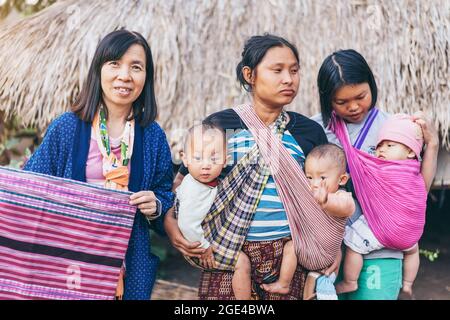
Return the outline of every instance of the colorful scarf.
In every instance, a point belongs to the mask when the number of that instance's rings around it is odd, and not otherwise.
[[[410,248],[417,243],[423,232],[425,220],[427,193],[424,180],[420,172],[420,161],[414,160],[390,161],[379,159],[359,150],[351,145],[346,126],[343,120],[333,113],[329,129],[332,130],[341,143],[345,151],[356,195],[361,206],[370,228],[379,242],[388,248],[403,250]]]
[[[81,182],[46,175],[0,167],[0,299],[91,299],[110,300],[114,299],[119,274],[127,249],[136,211],[136,207],[128,205],[130,193],[105,189]]]
[[[128,165],[132,155],[134,138],[134,119],[130,120],[126,122],[120,146],[121,150],[121,160],[117,159],[116,155],[112,152],[107,127],[105,110],[102,105],[93,120],[93,131],[100,151],[103,157],[102,164],[103,174],[105,178],[105,182],[104,187],[108,189],[122,190],[126,191],[128,190],[129,178],[130,175]],[[124,282],[125,264],[121,270],[117,290],[117,298],[121,300],[124,292]]]
[[[299,264],[309,270],[318,270],[326,268],[334,262],[341,245],[344,233],[346,219],[331,216],[324,212],[314,198],[307,179],[302,169],[277,137],[276,138],[260,119],[251,105],[242,105],[234,109],[250,130],[265,161],[269,166],[275,182],[277,190],[286,212],[295,249]]]
[[[103,157],[103,174],[105,178],[105,188],[120,190],[128,190],[129,176],[128,164],[131,158],[133,150],[134,134],[134,119],[126,122],[124,131],[121,142],[121,159],[119,160],[111,149],[107,128],[105,111],[103,106],[101,106],[95,117],[92,124],[94,135],[98,144],[98,147]]]

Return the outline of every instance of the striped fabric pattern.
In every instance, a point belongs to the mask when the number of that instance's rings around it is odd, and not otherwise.
[[[264,189],[259,203],[255,213],[246,238],[247,241],[266,241],[279,239],[290,236],[290,230],[285,210],[277,192],[275,183],[272,176],[270,175]],[[248,130],[242,130],[228,140],[228,151],[235,164],[255,145],[255,141],[251,134]],[[301,148],[287,129],[282,136],[283,144],[296,161],[303,167],[305,157]]]
[[[130,193],[110,190],[80,182],[40,174],[0,167],[0,299],[65,299],[110,300],[114,299],[119,273],[127,249],[136,210],[134,206],[129,206],[129,197]]]
[[[325,213],[320,207],[313,196],[306,177],[301,168],[281,142],[262,122],[251,105],[241,105],[234,109],[250,130],[266,163],[268,163],[276,184],[278,193],[286,210],[293,241],[299,264],[309,270],[319,270],[330,266],[334,261],[340,248],[343,238],[346,219],[333,217]]]
[[[421,168],[420,162],[416,160],[391,161],[379,159],[355,148],[351,144],[344,121],[333,113],[331,121],[331,129],[340,141],[345,151],[355,191],[365,217],[371,230],[378,241],[386,247],[391,249],[404,250],[409,249],[418,242],[423,233],[425,223],[427,192],[424,180],[420,172]]]
[[[234,271],[234,267],[242,247],[245,241],[252,221],[263,191],[270,175],[270,170],[261,157],[258,146],[255,143],[252,148],[244,155],[218,185],[218,193],[210,210],[202,223],[205,238],[209,241],[213,249],[216,265],[216,269],[224,271]],[[286,127],[286,117],[285,113],[281,113],[275,122],[273,128],[275,134],[280,137],[284,134]],[[203,268],[200,264],[198,259],[184,256],[191,265]],[[174,212],[177,217],[177,203]]]
[[[270,173],[267,167],[261,160],[258,149],[256,146],[236,164],[232,170],[221,182],[218,186],[218,190],[216,198],[210,210],[202,223],[205,238],[209,241],[214,250],[214,256],[217,270],[228,271],[233,271],[240,251],[245,241],[248,231],[262,192]],[[197,258],[184,257],[193,265],[201,267]]]

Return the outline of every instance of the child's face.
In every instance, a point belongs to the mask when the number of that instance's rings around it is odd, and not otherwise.
[[[309,180],[310,186],[313,191],[317,189],[321,186],[322,181],[324,181],[326,190],[329,193],[335,193],[339,188],[341,186],[345,185],[348,180],[348,175],[344,172],[343,174],[339,167],[335,162],[335,160],[328,158],[324,157],[320,158],[312,157],[308,157],[305,163],[305,173],[308,180]]]
[[[222,134],[216,130],[210,130],[206,132],[193,133],[188,144],[186,152],[182,154],[183,163],[188,169],[191,176],[199,182],[206,183],[213,181],[219,176],[222,170],[226,165],[226,151],[225,142]]]
[[[414,159],[415,155],[413,151],[409,148],[403,144],[396,142],[387,140],[383,140],[376,148],[376,156],[381,159],[388,160],[401,160]]]
[[[361,123],[365,118],[372,104],[372,96],[369,84],[367,83],[360,83],[362,84],[345,85],[337,90],[332,100],[332,106],[337,115],[349,123]]]

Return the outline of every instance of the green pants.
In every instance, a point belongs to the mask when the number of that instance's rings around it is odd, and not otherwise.
[[[397,300],[402,284],[402,259],[387,259],[364,259],[363,267],[358,282],[358,290],[354,292],[339,295],[339,300]],[[336,283],[342,280],[343,272],[343,262]]]

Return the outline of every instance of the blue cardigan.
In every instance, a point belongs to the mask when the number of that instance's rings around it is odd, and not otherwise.
[[[42,143],[26,164],[24,170],[82,181],[86,182],[86,164],[89,150],[91,135],[91,123],[85,122],[80,119],[72,112],[68,112],[61,115],[50,124]],[[163,221],[165,213],[172,205],[174,196],[171,190],[173,179],[173,172],[170,149],[164,132],[157,123],[154,122],[144,128],[136,122],[133,152],[131,160],[131,166],[129,190],[133,192],[144,190],[151,190],[161,202],[163,214],[152,222],[150,227],[160,234],[164,235]],[[151,253],[149,229],[149,224],[143,214],[138,210],[135,219],[125,259],[126,265],[126,271],[124,299],[149,299],[154,285],[159,258]]]

